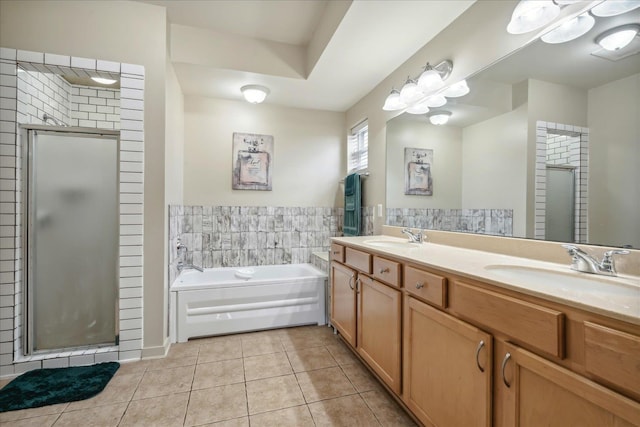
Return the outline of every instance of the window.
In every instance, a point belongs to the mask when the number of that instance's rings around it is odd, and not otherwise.
[[[368,166],[368,121],[365,120],[352,128],[348,140],[348,172],[349,174],[366,170]]]

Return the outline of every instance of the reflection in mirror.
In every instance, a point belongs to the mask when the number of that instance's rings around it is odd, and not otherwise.
[[[640,84],[640,36],[622,51],[605,52],[594,42],[597,36],[611,28],[640,20],[640,9],[618,16],[598,19],[592,30],[578,39],[562,44],[546,44],[539,40],[467,79],[471,92],[463,97],[451,99],[441,109],[452,112],[450,121],[444,126],[431,125],[426,115],[403,114],[387,122],[387,163],[386,188],[387,224],[422,228],[640,248]],[[404,157],[405,148],[432,150],[432,162],[429,166],[432,182],[432,195],[405,195],[405,184],[409,169]]]

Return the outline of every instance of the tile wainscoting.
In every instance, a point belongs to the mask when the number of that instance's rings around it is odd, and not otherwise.
[[[176,265],[177,259],[177,252],[176,248],[178,239],[187,247],[186,262],[207,268],[282,264],[311,262],[312,252],[329,251],[330,237],[342,236],[343,209],[331,207],[222,206],[194,206],[172,205],[169,209],[169,283],[173,283],[177,275]],[[364,207],[362,211],[363,235],[373,235],[373,207]]]
[[[427,209],[405,208],[386,208],[387,216],[386,225],[444,231],[465,232],[511,237],[513,233],[513,210],[509,209]]]

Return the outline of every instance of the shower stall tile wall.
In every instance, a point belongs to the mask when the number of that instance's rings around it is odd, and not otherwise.
[[[173,283],[177,275],[176,265],[177,259],[177,252],[176,248],[178,239],[188,248],[185,262],[206,268],[305,263],[310,262],[312,252],[329,250],[330,238],[342,235],[343,209],[330,207],[285,207],[263,206],[190,206],[174,205],[169,207],[169,242],[170,248],[169,283]],[[362,208],[363,235],[373,235],[373,207]]]
[[[509,209],[428,209],[406,208],[387,208],[387,216],[386,225],[446,231],[476,233],[509,237],[513,235],[513,210]]]
[[[143,279],[142,275],[144,134],[143,129],[144,105],[144,70],[141,66],[25,51],[0,47],[0,303],[0,376],[8,376],[43,367],[51,367],[140,358],[142,346],[142,313]],[[22,328],[23,269],[22,254],[22,174],[21,142],[18,136],[18,124],[23,123],[42,124],[42,116],[45,112],[66,124],[111,129],[122,129],[120,139],[120,237],[119,320],[120,345],[114,346],[23,357]],[[80,93],[84,87],[70,85],[57,75],[71,71],[70,67],[83,74],[94,74],[102,69],[121,77],[120,101],[115,91],[107,89]],[[78,113],[89,109],[86,121]]]

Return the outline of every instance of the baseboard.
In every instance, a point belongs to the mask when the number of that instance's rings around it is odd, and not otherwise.
[[[160,358],[165,357],[169,349],[170,345],[170,341],[169,337],[165,337],[164,342],[162,346],[146,347],[142,349],[141,359]]]

